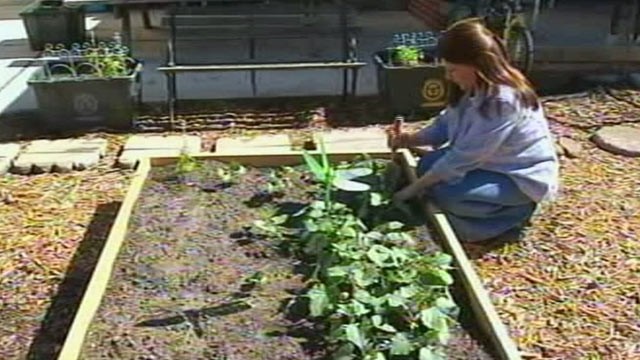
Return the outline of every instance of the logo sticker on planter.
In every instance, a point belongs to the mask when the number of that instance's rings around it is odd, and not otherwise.
[[[84,93],[74,96],[74,110],[80,115],[85,116],[92,115],[96,113],[98,109],[98,100],[91,94]]]
[[[422,105],[429,106],[444,104],[444,96],[446,92],[444,81],[440,79],[427,79],[424,83],[422,89],[422,95],[426,102]]]

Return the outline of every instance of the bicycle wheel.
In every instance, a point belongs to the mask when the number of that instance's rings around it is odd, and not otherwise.
[[[506,43],[507,50],[509,54],[511,62],[518,69],[525,74],[528,74],[531,70],[533,64],[534,52],[533,36],[531,32],[526,28],[522,26],[515,26],[510,29]]]

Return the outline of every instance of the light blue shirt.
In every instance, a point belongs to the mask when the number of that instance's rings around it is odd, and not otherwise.
[[[482,93],[474,97],[463,96],[455,107],[448,107],[437,116],[434,123],[418,132],[421,144],[439,147],[448,143],[449,151],[433,165],[430,171],[447,182],[452,183],[461,180],[468,171],[479,169],[506,174],[516,183],[520,190],[536,202],[556,198],[559,186],[559,164],[553,139],[541,105],[535,110],[522,107],[517,99],[515,90],[507,86],[500,86],[497,94],[490,97]],[[484,100],[488,101],[486,116],[479,109]]]

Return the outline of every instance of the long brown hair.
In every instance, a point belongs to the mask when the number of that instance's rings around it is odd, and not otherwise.
[[[506,85],[515,89],[518,99],[523,107],[537,109],[539,105],[538,98],[529,81],[521,72],[510,64],[508,53],[502,40],[484,25],[482,19],[472,18],[459,21],[450,26],[444,33],[438,45],[438,55],[447,62],[474,66],[477,70],[479,85],[480,90],[494,96],[498,91],[498,85]],[[462,95],[462,91],[455,86],[450,99],[450,105],[456,105]]]

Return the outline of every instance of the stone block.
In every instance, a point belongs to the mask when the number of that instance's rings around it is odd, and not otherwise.
[[[593,142],[601,148],[615,154],[633,157],[640,157],[640,128],[624,125],[620,125],[614,126],[605,127],[597,131],[592,138]]]
[[[276,135],[264,135],[252,137],[244,137],[222,138],[216,140],[215,149],[215,154],[244,154],[281,153],[290,152],[292,149],[292,145],[289,136],[284,134],[278,134]]]
[[[160,136],[138,135],[134,135],[128,139],[123,148],[125,150],[146,150],[169,149],[176,149],[181,150],[186,146],[188,153],[196,153],[201,151],[201,138],[198,136],[184,136],[180,135]]]
[[[100,159],[100,155],[98,151],[81,153],[23,153],[16,159],[13,165],[13,172],[20,174],[55,172],[69,172],[73,170],[84,170],[97,164]]]
[[[24,150],[25,153],[88,153],[97,152],[99,156],[103,156],[106,154],[108,143],[107,139],[62,139],[58,140],[36,140],[31,142]]]
[[[14,162],[12,171],[19,174],[41,173],[48,172],[69,172],[73,170],[84,170],[97,164],[102,156],[106,154],[108,143],[107,139],[62,139],[58,140],[37,140],[30,142]]]
[[[118,164],[121,168],[130,169],[135,167],[141,159],[145,158],[156,157],[175,157],[181,155],[181,149],[150,149],[142,150],[132,149],[130,150],[124,150],[118,159]]]
[[[314,140],[319,149],[320,141],[323,141],[326,150],[333,152],[365,152],[374,150],[377,151],[390,151],[387,145],[387,137],[385,131],[379,128],[371,128],[367,129],[347,130],[334,130],[326,132],[314,133]]]
[[[12,162],[18,155],[20,151],[20,145],[13,143],[7,143],[5,144],[0,144],[0,175],[2,175],[9,171],[11,167]]]
[[[558,143],[564,151],[563,152],[567,157],[572,158],[578,158],[582,155],[583,149],[581,143],[577,141],[567,137],[559,137]]]

